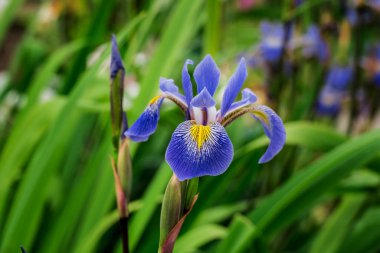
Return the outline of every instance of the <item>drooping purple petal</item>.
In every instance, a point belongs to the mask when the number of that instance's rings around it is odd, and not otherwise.
[[[246,88],[242,90],[242,98],[240,101],[236,102],[233,103],[226,114],[231,112],[232,111],[240,108],[247,105],[255,103],[257,101],[257,97],[254,93],[253,91],[248,88]]]
[[[110,71],[110,75],[111,79],[114,79],[116,76],[119,70],[120,70],[124,71],[125,69],[123,65],[121,57],[119,52],[117,43],[116,38],[113,34],[112,36],[112,41],[111,58]]]
[[[155,132],[158,124],[159,116],[159,111],[162,104],[164,98],[162,96],[154,97],[144,111],[136,121],[124,134],[133,141],[138,142],[146,141],[149,137],[151,135]]]
[[[216,64],[213,59],[210,55],[207,55],[196,67],[194,71],[194,77],[197,84],[197,90],[199,94],[202,91],[205,86],[212,97],[213,96],[217,87],[219,82],[220,72]]]
[[[188,60],[186,60],[182,70],[182,83],[184,92],[186,99],[187,104],[190,105],[191,100],[193,97],[193,93],[191,79],[189,74],[188,71],[187,65],[191,64],[192,66],[193,62],[194,61]]]
[[[179,89],[178,88],[175,84],[173,79],[169,79],[163,78],[161,77],[159,81],[160,85],[160,90],[164,93],[170,95],[175,99],[178,100],[187,106],[186,99],[183,95],[179,93]]]
[[[198,125],[193,121],[185,121],[178,126],[174,133],[166,151],[166,160],[180,181],[197,177],[208,175],[214,176],[219,175],[225,172],[232,161],[233,155],[233,146],[224,128],[218,122],[212,122],[209,126]]]
[[[236,98],[243,85],[243,84],[247,77],[247,71],[246,67],[245,60],[246,59],[242,58],[235,72],[229,80],[226,88],[224,92],[223,97],[221,108],[221,115],[224,116]]]
[[[198,107],[198,108],[207,107],[205,108],[215,106],[215,102],[214,100],[206,88],[204,88],[198,95],[193,98],[191,102],[191,106]]]
[[[268,107],[261,105],[253,105],[251,111],[250,111],[253,115],[255,119],[259,120],[263,127],[265,133],[268,137],[270,139],[270,143],[264,155],[260,158],[259,163],[264,163],[270,161],[276,154],[280,152],[284,145],[285,144],[286,136],[285,128],[281,119],[273,110]]]

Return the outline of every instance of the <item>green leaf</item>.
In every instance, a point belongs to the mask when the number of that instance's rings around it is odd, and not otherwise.
[[[172,174],[171,170],[165,162],[158,170],[154,178],[150,183],[148,188],[145,192],[141,200],[142,206],[143,206],[131,219],[129,230],[133,231],[130,235],[130,248],[132,252],[133,252],[141,238],[142,234],[145,230],[147,225],[158,205],[157,201],[158,197],[162,196],[169,180]]]
[[[380,131],[374,131],[345,142],[295,175],[281,187],[262,201],[254,211],[249,214],[249,217],[257,227],[257,232],[251,234],[249,238],[251,240],[260,234],[267,236],[272,235],[299,216],[303,212],[312,206],[319,200],[321,196],[338,183],[349,172],[361,166],[367,162],[377,154],[374,150],[380,150]]]
[[[238,253],[245,252],[243,245],[245,246],[247,240],[250,234],[254,232],[255,228],[251,221],[247,217],[237,214],[232,221],[230,225],[228,230],[227,235],[219,244],[216,252],[221,252]]]
[[[336,132],[336,130],[328,126],[317,123],[304,122],[300,121],[301,122],[290,122],[285,124],[286,132],[286,145],[296,145],[316,151],[325,151],[335,147],[343,142],[346,138],[342,135]],[[254,150],[269,145],[269,139],[264,135],[257,139],[237,150],[235,155],[235,159],[239,158]]]
[[[196,251],[196,249],[207,243],[208,243],[214,240],[223,238],[226,234],[226,229],[221,226],[213,224],[209,224],[198,227],[192,229],[180,237],[176,242],[173,252],[184,253]]]
[[[239,202],[241,203],[236,203],[229,205],[219,206],[212,208],[207,209],[202,211],[191,224],[192,227],[200,226],[205,224],[216,223],[220,223],[234,215],[235,213],[244,211],[248,206],[249,205],[245,202]]]
[[[334,213],[330,216],[313,242],[311,248],[310,253],[317,253],[321,252],[328,253],[335,253],[339,247],[346,239],[348,233],[351,229],[352,224],[355,216],[366,198],[366,194],[349,194],[343,197],[342,202]]]
[[[336,252],[343,253],[348,252],[352,253],[373,252],[377,252],[380,248],[379,244],[380,236],[380,229],[379,231],[380,223],[380,207],[375,207],[367,210],[361,219],[357,223],[350,234],[350,236],[344,241],[342,247]]]
[[[148,102],[158,90],[159,76],[171,77],[174,69],[175,73],[180,73],[183,64],[177,65],[178,60],[180,60],[185,48],[190,45],[197,30],[200,24],[198,18],[202,10],[201,7],[204,1],[196,1],[180,0],[174,7],[168,20],[159,44],[153,56],[150,61],[146,71],[143,76],[141,83],[141,91],[134,103],[134,110],[129,113],[129,119],[135,120],[139,114],[143,111]],[[185,62],[182,59],[181,62]]]

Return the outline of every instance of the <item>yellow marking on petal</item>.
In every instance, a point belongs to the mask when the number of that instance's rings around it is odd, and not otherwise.
[[[210,137],[211,133],[211,129],[210,126],[198,125],[192,125],[190,128],[190,133],[192,137],[197,143],[198,149],[200,149],[206,140]]]
[[[256,115],[254,116],[261,118],[265,123],[265,124],[269,125],[270,123],[268,117],[265,113],[262,112],[257,110],[253,110],[252,113]]]
[[[151,105],[157,102],[157,100],[161,98],[161,95],[158,95],[154,97],[149,101],[149,105]]]

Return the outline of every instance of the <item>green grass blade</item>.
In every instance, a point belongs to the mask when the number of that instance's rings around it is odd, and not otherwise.
[[[267,236],[272,234],[298,217],[298,215],[317,202],[321,196],[334,186],[349,172],[361,166],[372,158],[377,154],[374,150],[380,150],[380,131],[373,131],[348,141],[342,144],[294,176],[284,185],[272,194],[263,200],[255,210],[249,214],[249,218],[256,224],[261,234]],[[259,234],[253,233],[250,238],[252,239]]]
[[[334,213],[330,216],[313,242],[310,252],[313,253],[317,253],[321,252],[328,253],[332,253],[336,252],[339,247],[346,239],[348,233],[351,229],[352,224],[355,216],[366,198],[366,194],[350,194],[343,197],[342,202]]]

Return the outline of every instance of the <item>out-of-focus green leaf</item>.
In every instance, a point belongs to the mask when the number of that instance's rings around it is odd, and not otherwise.
[[[216,252],[220,252],[239,253],[244,252],[244,248],[241,248],[242,242],[248,239],[249,235],[253,233],[255,228],[251,221],[246,217],[239,214],[234,217],[228,229],[227,235],[219,244]]]
[[[298,145],[303,147],[308,148],[314,151],[325,151],[330,149],[342,143],[346,138],[342,135],[338,133],[332,128],[328,126],[317,123],[305,122],[290,122],[285,124],[286,132],[286,145]],[[235,158],[243,156],[252,151],[258,148],[266,146],[269,144],[269,139],[264,135],[259,138],[254,140],[250,143],[244,146],[236,152]]]
[[[366,198],[366,194],[349,194],[344,196],[342,202],[334,213],[330,216],[313,242],[310,253],[317,253],[321,252],[328,253],[332,253],[336,252],[339,247],[346,239],[348,233],[351,229],[352,224],[355,216]]]
[[[6,208],[7,196],[11,189],[12,184],[21,177],[22,169],[29,161],[39,143],[48,130],[48,128],[54,121],[57,117],[58,113],[65,103],[64,99],[57,99],[48,103],[36,106],[30,109],[28,114],[19,123],[15,125],[0,156],[0,176],[1,180],[0,189],[0,228],[4,227],[4,213]]]
[[[2,44],[3,40],[8,28],[12,21],[18,8],[23,4],[24,0],[14,0],[10,1],[5,1],[6,6],[5,7],[3,10],[0,10],[1,21],[0,24],[0,44]]]
[[[373,252],[377,252],[380,248],[379,242],[380,238],[380,229],[379,231],[380,223],[380,207],[375,207],[367,210],[361,219],[357,223],[351,231],[350,235],[348,237],[337,252],[342,253],[348,252],[352,253]]]
[[[149,185],[148,189],[145,191],[144,195],[141,200],[142,206],[143,206],[131,219],[129,230],[134,232],[130,234],[130,245],[131,251],[134,251],[145,229],[155,210],[158,206],[157,200],[158,196],[162,196],[172,174],[171,170],[165,162],[158,170],[154,178]]]
[[[148,102],[153,96],[158,89],[159,78],[160,76],[169,77],[173,75],[173,70],[180,72],[182,68],[182,64],[176,65],[184,51],[184,48],[191,44],[193,36],[198,29],[200,24],[199,18],[202,8],[203,1],[194,1],[182,0],[177,2],[167,22],[167,26],[164,30],[159,44],[149,63],[146,71],[143,76],[141,83],[141,91],[134,103],[134,110],[130,112],[129,117],[133,122],[143,110]]]
[[[244,211],[248,206],[248,204],[244,202],[240,203],[239,203],[223,206],[218,206],[213,208],[207,209],[202,211],[196,219],[192,222],[191,226],[194,227],[200,226],[204,224],[217,223],[219,223],[230,217],[236,213]]]
[[[380,131],[374,131],[345,142],[318,160],[313,163],[293,177],[281,187],[272,194],[264,199],[253,212],[249,213],[249,217],[258,228],[249,238],[251,240],[260,233],[268,236],[273,234],[277,231],[297,218],[299,214],[303,212],[317,202],[321,196],[334,186],[349,172],[361,166],[372,158],[377,154],[374,150],[380,150]],[[249,239],[245,242],[249,245]]]
[[[211,224],[207,224],[209,225],[205,225],[198,227],[194,228],[183,235],[178,239],[174,247],[174,251],[172,252],[185,253],[194,252],[198,248],[205,244],[210,242],[214,240],[223,238],[226,234],[226,229],[222,226]]]

